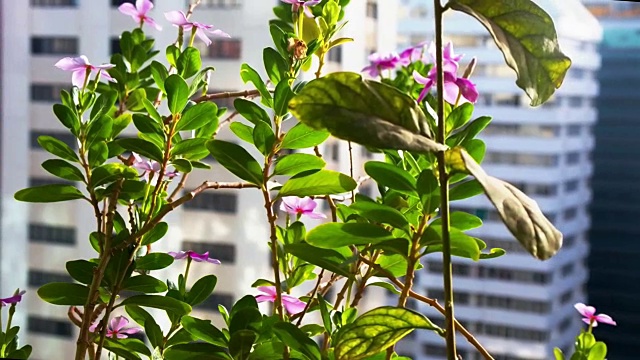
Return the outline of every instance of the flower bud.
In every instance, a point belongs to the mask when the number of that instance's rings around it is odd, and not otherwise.
[[[295,38],[289,38],[287,51],[288,50],[292,54],[295,60],[301,60],[307,57],[307,46],[305,42],[301,39]]]

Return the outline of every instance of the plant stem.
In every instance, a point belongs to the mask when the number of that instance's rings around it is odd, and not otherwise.
[[[318,279],[314,288],[311,293],[308,301],[304,309],[300,315],[296,324],[299,328],[303,319],[311,305],[314,301],[319,288],[326,269],[322,269],[319,275],[318,274]]]
[[[446,167],[444,150],[437,153],[439,178],[441,194],[441,204],[440,208],[442,223],[443,257],[443,275],[445,298],[445,322],[447,354],[448,360],[457,360],[454,318],[453,281],[451,254],[450,228],[449,209],[449,180]],[[437,108],[438,120],[438,126],[437,141],[441,144],[445,144],[445,133],[446,131],[444,113],[444,82],[443,59],[442,43],[443,31],[442,27],[443,19],[442,15],[443,9],[439,0],[434,0],[436,51],[437,85],[437,96],[438,104]]]

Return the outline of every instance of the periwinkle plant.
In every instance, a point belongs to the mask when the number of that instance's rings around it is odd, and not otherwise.
[[[531,199],[509,184],[486,174],[480,165],[486,145],[476,137],[491,120],[487,116],[473,117],[473,103],[479,95],[472,80],[472,67],[458,70],[460,58],[442,44],[442,13],[449,10],[463,11],[481,21],[490,31],[535,106],[547,100],[560,85],[571,62],[560,51],[550,17],[530,0],[451,0],[444,6],[436,0],[436,42],[428,51],[423,43],[396,54],[374,56],[366,71],[380,80],[366,80],[356,73],[322,74],[325,56],[332,49],[354,39],[339,37],[348,0],[285,0],[273,10],[277,17],[268,26],[274,45],[263,50],[265,78],[249,64],[242,64],[239,76],[256,90],[208,94],[209,84],[216,81],[212,68],[204,67],[195,40],[211,43],[209,36],[230,36],[218,28],[189,20],[198,2],[185,11],[172,11],[164,15],[179,31],[175,42],[166,47],[164,63],[156,60],[159,54],[144,27],[161,28],[149,15],[153,5],[147,0],[119,7],[124,15],[132,17],[138,27],[120,35],[121,54],[113,54],[108,65],[94,66],[84,57],[62,60],[58,67],[73,72],[73,91],[63,91],[53,113],[78,141],[77,151],[54,137],[42,136],[37,141],[56,158],[42,164],[54,176],[82,184],[82,189],[68,184],[38,186],[18,191],[15,199],[31,202],[87,201],[96,216],[96,229],[87,236],[96,257],[69,261],[65,267],[76,283],[52,283],[39,288],[38,295],[47,302],[69,307],[69,319],[80,328],[75,359],[99,359],[104,349],[123,359],[186,359],[395,359],[394,344],[415,329],[425,329],[446,337],[449,360],[456,359],[455,330],[460,331],[487,360],[493,358],[453,316],[451,256],[458,256],[480,261],[504,255],[502,248],[485,251],[486,243],[464,232],[483,224],[474,214],[448,211],[450,202],[486,193],[511,232],[534,257],[544,260],[556,254],[563,238]],[[209,321],[190,316],[193,307],[205,301],[216,288],[216,275],[205,275],[186,288],[192,261],[211,267],[220,261],[187,249],[167,254],[152,251],[154,242],[163,241],[169,226],[162,218],[203,192],[222,188],[257,191],[262,195],[270,236],[272,275],[254,282],[260,294],[244,296],[229,309],[218,307],[227,327],[220,330]],[[373,199],[357,192],[359,184],[352,176],[325,169],[320,146],[330,135],[362,145],[384,155],[384,161],[367,161],[365,171],[377,184],[380,195]],[[430,253],[442,253],[444,261],[445,307],[411,289],[415,275]],[[207,181],[189,193],[181,193],[190,172],[209,170],[208,155],[241,180],[234,182]],[[399,294],[396,306],[381,306],[358,316],[357,307],[369,286],[381,286]],[[442,330],[423,315],[405,307],[409,297],[433,306],[445,315],[446,325]],[[155,278],[152,272],[169,267],[177,258],[187,262],[176,283]],[[315,209],[319,201],[328,201],[332,221],[308,230],[300,219],[324,217]],[[227,123],[244,146],[215,138]],[[234,112],[229,116],[211,100],[234,97]],[[169,327],[164,330],[146,309],[166,311]],[[300,73],[311,70],[316,56],[315,81],[299,82]],[[306,296],[294,297],[290,292],[303,284],[313,288]],[[273,314],[261,314],[257,302],[273,302]],[[128,335],[142,328],[150,346]],[[139,131],[134,139],[120,134],[131,125]],[[280,202],[287,221],[279,222],[275,204]],[[113,312],[123,308],[137,326],[128,326],[128,319]],[[338,283],[337,296],[333,303],[325,296]],[[306,314],[317,312],[322,322],[314,325]],[[257,149],[258,159],[246,151],[247,147]],[[123,291],[138,293],[121,299]],[[247,121],[232,121],[237,114]]]

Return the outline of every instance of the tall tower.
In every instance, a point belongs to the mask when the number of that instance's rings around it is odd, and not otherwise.
[[[601,63],[596,48],[602,34],[598,22],[577,0],[554,1],[538,0],[538,4],[554,18],[562,50],[574,61],[563,85],[549,102],[538,108],[531,108],[527,97],[515,84],[515,73],[508,68],[488,32],[476,20],[451,10],[445,13],[445,41],[452,41],[457,54],[466,54],[465,61],[477,56],[478,65],[471,79],[476,84],[481,96],[475,107],[475,116],[490,115],[494,119],[482,136],[488,148],[483,166],[488,173],[512,183],[537,201],[543,211],[564,234],[564,247],[553,259],[543,262],[534,259],[520,246],[502,223],[493,207],[484,196],[453,203],[452,208],[475,213],[485,224],[470,234],[486,241],[489,247],[499,247],[507,250],[507,255],[497,259],[475,262],[465,259],[454,259],[454,280],[456,316],[497,359],[541,360],[552,358],[552,348],[570,349],[581,325],[580,318],[573,308],[575,302],[584,301],[587,276],[588,232],[590,221],[587,208],[591,198],[590,179],[592,172],[591,152],[594,145],[592,127],[596,120],[596,110],[593,102],[598,92],[595,72]],[[431,1],[423,0],[403,0],[402,18],[399,23],[399,42],[406,45],[432,39],[433,14]],[[404,344],[403,351],[417,359],[441,359],[445,357],[444,339],[419,332]],[[443,301],[441,257],[428,258],[415,290]],[[461,336],[457,344],[464,359],[481,359]],[[425,305],[418,305],[420,310],[437,322],[443,320],[441,315]]]
[[[640,133],[638,125],[637,107],[640,100],[640,95],[633,85],[640,77],[638,66],[640,62],[640,4],[630,2],[604,1],[583,1],[587,7],[601,22],[604,32],[603,40],[600,47],[602,66],[598,74],[600,93],[596,102],[599,115],[598,123],[594,129],[596,145],[594,153],[593,200],[591,207],[593,220],[590,235],[591,251],[589,259],[590,278],[587,289],[590,304],[613,317],[618,323],[617,327],[601,326],[595,331],[597,339],[605,341],[609,349],[609,358],[625,360],[636,358],[640,349],[637,340],[640,336],[640,310],[635,306],[640,295],[640,288],[636,285],[640,279],[640,270],[635,259],[640,255],[640,247],[636,239],[640,236],[636,226],[636,220],[640,214],[640,201],[637,182],[639,178],[636,141]]]
[[[1,46],[0,155],[0,266],[1,270],[0,297],[9,296],[18,287],[29,290],[15,315],[22,328],[21,340],[34,346],[33,359],[44,359],[73,353],[78,330],[67,320],[65,308],[46,304],[37,297],[36,289],[45,283],[71,280],[64,270],[67,261],[96,255],[87,241],[94,221],[85,204],[78,202],[27,205],[13,200],[15,191],[28,186],[59,182],[39,166],[49,155],[38,147],[37,136],[54,135],[75,147],[73,139],[66,135],[51,110],[53,103],[58,102],[60,90],[70,88],[70,74],[53,67],[61,57],[85,55],[95,64],[108,62],[111,53],[117,51],[119,33],[135,26],[130,17],[120,14],[116,8],[127,0],[27,0],[0,2]],[[154,247],[153,251],[194,250],[200,252],[207,251],[222,261],[222,265],[200,264],[192,267],[194,279],[211,272],[218,276],[218,285],[213,295],[194,310],[195,315],[221,321],[217,311],[218,303],[228,307],[240,297],[251,292],[250,286],[255,279],[270,276],[268,248],[268,230],[260,192],[251,189],[239,191],[216,190],[204,193],[184,207],[171,213],[166,219],[171,225],[168,240]],[[272,7],[280,1],[234,0],[202,0],[194,15],[194,19],[220,28],[231,35],[230,39],[217,39],[208,47],[201,47],[204,66],[212,65],[217,69],[211,78],[210,91],[226,91],[247,88],[239,76],[240,65],[245,61],[262,73],[262,49],[271,43],[267,21],[273,17]],[[357,41],[330,52],[326,71],[347,70],[360,71],[371,51],[390,51],[396,47],[395,29],[397,0],[353,1],[346,11],[350,22],[343,33]],[[187,0],[155,0],[152,16],[164,29],[160,32],[145,27],[146,32],[155,38],[159,50],[176,39],[177,31],[164,18],[164,12],[186,8]],[[349,173],[346,143],[329,141],[323,151],[329,167]],[[213,161],[213,170],[191,173],[185,189],[193,189],[205,180],[236,181],[235,177]],[[177,262],[162,274],[175,281],[183,267]],[[369,154],[356,147],[356,177],[361,174],[359,162],[367,159]],[[218,137],[228,140],[232,138],[226,128]],[[221,106],[233,106],[228,100]]]

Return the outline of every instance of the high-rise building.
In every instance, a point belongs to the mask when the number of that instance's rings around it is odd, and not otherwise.
[[[635,223],[640,215],[640,204],[637,192],[638,168],[636,139],[640,136],[640,128],[638,124],[637,108],[640,103],[640,94],[634,86],[636,80],[640,80],[640,4],[631,2],[603,1],[585,1],[585,5],[601,22],[603,29],[603,40],[600,46],[602,65],[598,75],[600,93],[596,102],[599,118],[594,130],[596,146],[594,153],[593,199],[591,207],[592,227],[590,234],[591,253],[589,259],[590,280],[587,286],[589,302],[599,310],[612,316],[617,321],[618,327],[600,326],[595,331],[596,337],[608,345],[610,359],[634,360],[640,350],[637,340],[640,336],[640,310],[635,306],[640,295],[640,270],[635,260],[640,254],[640,246],[636,240],[640,236]]]
[[[73,352],[77,331],[67,318],[65,308],[44,303],[36,294],[36,289],[45,283],[70,280],[64,269],[67,261],[96,255],[87,241],[96,219],[81,201],[50,204],[24,204],[13,200],[13,194],[23,187],[59,182],[39,166],[49,155],[38,147],[37,138],[41,135],[53,135],[73,146],[76,142],[61,127],[50,109],[59,99],[59,90],[70,88],[70,74],[52,67],[61,57],[85,55],[95,64],[106,62],[118,47],[118,36],[124,30],[136,27],[130,17],[120,14],[116,9],[124,0],[33,0],[28,1],[4,1],[0,3],[1,44],[0,49],[1,82],[0,197],[1,201],[0,238],[1,296],[8,296],[18,287],[29,290],[16,315],[16,322],[22,326],[21,340],[34,346],[33,359],[64,358]],[[193,267],[192,280],[211,272],[218,275],[218,285],[213,295],[195,310],[196,314],[219,320],[217,313],[218,303],[229,307],[237,299],[250,291],[250,286],[255,279],[272,277],[268,259],[268,230],[260,193],[253,189],[238,191],[217,190],[204,193],[166,218],[172,225],[166,240],[153,251],[206,250],[222,261],[223,265],[199,264]],[[210,91],[246,89],[239,76],[240,65],[245,61],[262,72],[262,49],[271,43],[268,26],[276,0],[202,0],[194,15],[195,19],[222,29],[231,35],[230,39],[216,38],[209,47],[202,47],[203,62],[216,68],[210,83]],[[357,41],[330,52],[326,72],[341,69],[359,71],[364,65],[368,54],[373,51],[390,51],[396,48],[395,28],[397,0],[354,1],[347,9],[349,24],[343,32]],[[176,39],[177,30],[164,19],[163,12],[187,8],[187,0],[155,0],[152,15],[164,30],[145,29],[156,41],[159,50]],[[329,141],[322,150],[330,168],[348,172],[349,159],[344,142]],[[196,171],[190,175],[186,188],[191,189],[206,180],[235,181],[235,177],[214,162],[212,171]],[[362,174],[360,163],[370,155],[356,146],[355,157],[356,178]],[[164,274],[175,280],[182,266],[177,262]],[[222,131],[219,138],[230,139],[230,132]]]
[[[530,108],[527,96],[515,85],[516,73],[505,65],[503,57],[486,29],[469,16],[451,10],[446,12],[444,21],[445,41],[453,41],[455,54],[465,54],[464,62],[477,56],[478,64],[471,80],[477,84],[480,96],[475,108],[475,116],[490,115],[494,119],[481,137],[486,143],[487,150],[483,166],[488,173],[510,182],[536,200],[546,215],[564,234],[564,246],[554,258],[543,262],[534,259],[517,242],[502,223],[492,205],[484,196],[453,203],[451,207],[474,213],[483,220],[484,226],[469,233],[486,241],[488,246],[506,249],[508,255],[495,259],[477,262],[456,258],[454,262],[455,313],[457,318],[497,359],[540,360],[553,358],[552,348],[570,349],[581,326],[580,317],[573,308],[574,303],[585,300],[586,294],[589,216],[588,206],[591,199],[590,180],[592,169],[591,153],[594,145],[592,128],[596,120],[595,98],[598,92],[596,72],[601,62],[596,48],[602,34],[598,21],[576,0],[536,0],[554,18],[561,48],[574,61],[563,84],[550,101],[537,108]],[[432,2],[427,0],[404,0],[399,23],[399,43],[406,45],[433,40],[433,15]],[[403,344],[402,351],[416,359],[441,359],[445,357],[444,339],[424,331],[418,332]],[[420,273],[415,290],[442,301],[444,296],[442,288],[442,259],[437,255],[426,260],[424,271]],[[459,335],[458,348],[464,359],[481,359],[480,355]],[[426,305],[415,304],[435,322],[443,322],[443,316]]]

